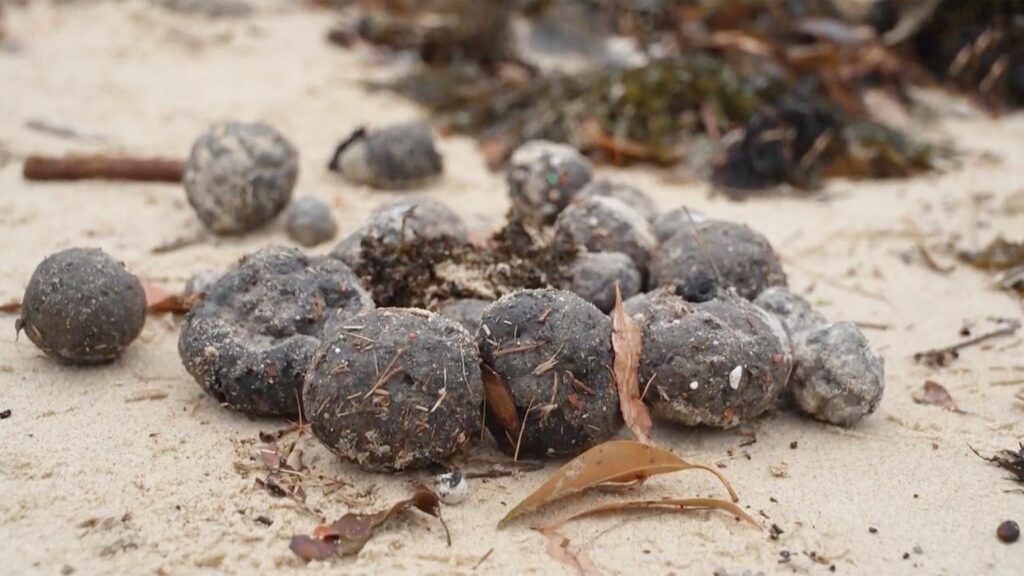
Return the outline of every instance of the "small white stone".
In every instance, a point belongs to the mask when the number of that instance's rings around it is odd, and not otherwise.
[[[699,385],[698,381],[693,381],[689,384],[689,388],[692,390],[697,390],[699,386]]]
[[[433,481],[433,488],[441,501],[446,504],[452,505],[456,505],[462,502],[468,497],[470,490],[468,481],[463,476],[460,472],[450,472],[436,476]]]
[[[730,386],[733,390],[737,390],[739,388],[743,375],[743,369],[742,365],[738,365],[729,373],[729,382]]]

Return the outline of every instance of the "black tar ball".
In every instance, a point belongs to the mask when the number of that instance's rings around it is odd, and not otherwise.
[[[678,294],[691,301],[697,302],[711,299],[720,289],[734,289],[739,296],[751,300],[769,286],[786,286],[786,277],[777,254],[764,237],[745,225],[719,221],[707,221],[683,230],[665,241],[655,252],[651,261],[649,285],[653,287],[673,286]]]
[[[555,223],[554,248],[564,251],[581,249],[592,252],[621,252],[630,257],[641,272],[646,272],[650,257],[657,245],[652,225],[642,214],[618,199],[605,196],[591,196],[568,206],[558,217]]]
[[[532,456],[574,456],[614,435],[621,425],[617,394],[612,371],[611,320],[598,309],[571,292],[549,289],[517,291],[498,300],[485,311],[477,336],[481,356],[487,368],[494,371],[506,384],[514,401],[520,424],[520,430],[505,430],[494,417],[488,418],[488,425],[499,444],[506,452]]]
[[[624,304],[625,311],[639,321],[642,327],[643,343],[640,365],[640,380],[648,390],[645,398],[654,416],[686,425],[706,425],[727,428],[749,421],[771,407],[784,389],[792,367],[791,345],[783,327],[770,315],[747,301],[727,294],[702,303],[691,303],[664,290],[633,298]]]
[[[345,328],[349,317],[373,308],[373,302],[349,268],[339,261],[325,257],[308,258],[295,248],[269,247],[244,258],[236,269],[230,271],[212,285],[206,298],[194,307],[183,324],[179,340],[179,353],[186,368],[200,386],[215,398],[235,409],[257,415],[296,416],[303,382],[313,354],[323,338],[337,330]]]
[[[46,354],[74,364],[95,364],[114,360],[140,333],[145,323],[146,301],[141,283],[124,265],[98,249],[71,248],[47,257],[36,268],[25,291],[20,318],[16,323],[17,330],[23,330],[32,342]]]
[[[469,448],[473,440],[479,437],[483,398],[478,353],[472,337],[457,323],[434,313],[418,309],[382,308],[350,319],[349,329],[336,332],[332,338],[326,339],[316,354],[304,390],[304,403],[314,434],[331,450],[369,470],[390,471],[424,467],[446,461]]]
[[[614,308],[616,296],[615,288],[618,286],[623,299],[629,298],[638,293],[642,286],[641,274],[631,259],[621,252],[585,252],[578,255],[569,270],[566,288],[594,305],[603,312],[608,313]]]

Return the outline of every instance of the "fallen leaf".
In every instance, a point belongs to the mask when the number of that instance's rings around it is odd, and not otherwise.
[[[375,530],[395,515],[411,508],[415,508],[438,519],[445,529],[449,547],[451,543],[450,533],[441,516],[439,499],[433,492],[420,485],[409,498],[395,503],[388,508],[375,513],[348,513],[332,524],[317,527],[312,536],[296,535],[292,537],[289,547],[296,555],[305,560],[325,559],[337,554],[344,555],[355,555],[362,549],[372,536]]]
[[[958,413],[964,413],[958,407],[949,392],[941,385],[935,381],[927,380],[920,391],[915,392],[912,396],[913,401],[919,404],[939,406],[947,410]]]
[[[199,294],[186,295],[180,294],[174,294],[152,285],[144,285],[144,289],[147,305],[147,312],[153,314],[167,313],[178,314],[185,314],[203,297]]]
[[[567,522],[583,517],[601,514],[612,513],[628,510],[656,510],[660,509],[685,511],[690,510],[709,510],[713,509],[722,510],[732,514],[738,518],[758,527],[755,520],[734,503],[723,500],[710,498],[686,498],[680,499],[644,500],[617,502],[597,506],[573,515],[558,522],[555,526],[560,526]]]
[[[1,305],[0,306],[0,313],[15,313],[20,311],[21,306],[21,302],[15,299]]]
[[[738,497],[728,481],[717,471],[707,466],[690,463],[669,451],[630,440],[616,440],[601,444],[585,452],[565,465],[509,512],[499,523],[499,527],[505,526],[512,520],[556,500],[602,485],[620,486],[640,483],[653,476],[690,469],[701,469],[714,474],[725,487],[733,501],[737,501]]]
[[[552,528],[537,529],[537,531],[546,537],[548,543],[546,549],[547,554],[553,559],[573,569],[581,576],[600,576],[601,572],[597,567],[583,552],[575,553],[571,552],[568,547],[570,543],[569,539]]]
[[[502,427],[513,432],[518,431],[520,424],[514,400],[507,385],[498,373],[483,363],[481,373],[488,410]]]
[[[613,327],[612,344],[614,353],[613,370],[618,393],[620,406],[626,425],[641,443],[654,445],[649,435],[653,425],[648,409],[641,399],[639,379],[639,366],[642,343],[640,327],[623,309],[620,289],[616,283],[616,300],[612,318]]]

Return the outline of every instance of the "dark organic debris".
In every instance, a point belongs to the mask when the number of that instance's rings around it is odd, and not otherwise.
[[[761,188],[783,183],[814,188],[822,176],[900,177],[933,168],[942,152],[875,121],[865,93],[883,93],[895,102],[909,103],[909,86],[930,83],[929,73],[915,63],[922,57],[904,46],[919,39],[908,34],[895,44],[879,31],[843,19],[828,2],[772,3],[751,2],[655,3],[596,3],[529,2],[514,6],[496,1],[427,3],[413,7],[368,9],[358,32],[364,40],[387,48],[419,52],[424,65],[378,86],[403,94],[430,108],[445,128],[477,136],[490,165],[498,166],[522,143],[533,139],[570,143],[599,160],[675,164],[695,148],[709,147],[718,159],[714,179],[730,189]],[[1019,75],[1008,35],[988,36],[998,40],[969,50],[972,63],[980,50],[986,55],[986,75],[969,76],[990,92]],[[997,32],[1016,32],[1020,25],[1004,17]],[[529,33],[512,35],[513,19],[522,24]],[[630,40],[631,48],[612,48],[613,40]],[[587,28],[585,41],[572,31],[579,25]],[[971,41],[983,45],[984,34]]]
[[[289,546],[294,553],[305,561],[325,560],[335,556],[357,555],[373,535],[376,530],[396,515],[413,508],[438,519],[444,529],[449,547],[451,543],[450,533],[441,516],[440,503],[436,494],[423,487],[417,487],[411,496],[407,499],[396,502],[389,507],[374,513],[347,513],[332,524],[318,526],[311,536],[303,535],[292,536]]]
[[[1017,450],[1007,449],[1003,449],[991,456],[984,456],[971,446],[971,450],[978,456],[984,460],[998,466],[1011,473],[1011,478],[1024,485],[1024,442],[1020,442]]]
[[[12,410],[10,409],[4,409],[6,410],[0,411],[0,420],[4,420],[10,418],[12,414]]]
[[[947,367],[951,362],[959,357],[959,352],[963,349],[981,344],[989,340],[1014,334],[1021,326],[1020,321],[1013,319],[996,319],[997,323],[1002,324],[1002,327],[968,339],[956,344],[947,347],[928,350],[916,353],[912,356],[916,362],[932,367]]]

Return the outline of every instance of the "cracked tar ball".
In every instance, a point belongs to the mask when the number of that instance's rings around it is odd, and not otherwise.
[[[508,416],[495,413],[493,404],[489,403],[488,427],[504,451],[521,456],[574,456],[612,437],[621,426],[617,393],[612,372],[611,320],[598,309],[571,292],[549,289],[516,291],[498,300],[485,311],[477,337],[485,370],[492,370],[507,387],[514,404],[518,426],[510,429]]]
[[[304,403],[314,434],[334,452],[368,470],[389,471],[426,467],[465,452],[479,435],[483,397],[478,352],[472,337],[456,322],[424,310],[408,308],[382,308],[351,319],[349,329],[336,332],[317,352],[304,388]]]
[[[793,350],[795,365],[790,387],[796,404],[803,412],[819,420],[843,426],[851,426],[876,410],[884,391],[884,364],[882,359],[872,348],[858,327],[850,322],[839,322],[794,335]]]
[[[186,165],[183,180],[189,201],[206,227],[217,234],[239,234],[258,228],[272,219],[289,203],[298,173],[298,155],[294,147],[274,128],[264,123],[247,123],[229,122],[215,126],[200,136],[194,145]]]
[[[778,256],[764,237],[745,225],[719,221],[706,221],[673,236],[656,250],[651,261],[649,286],[674,286],[677,293],[689,301],[698,302],[712,298],[721,289],[734,289],[738,295],[749,300],[754,298],[770,286],[786,286],[786,277]]]
[[[430,241],[449,236],[459,242],[468,242],[468,230],[461,217],[443,203],[425,196],[416,196],[382,205],[372,212],[366,224],[342,240],[330,253],[331,257],[341,260],[354,269],[358,267],[362,259],[362,245],[364,238],[370,237],[385,244],[392,244],[396,246],[403,241],[412,242]]]
[[[542,140],[532,140],[523,144],[512,153],[507,170],[512,219],[534,226],[550,225],[577,193],[591,180],[593,168],[590,162],[573,147]]]
[[[435,146],[433,133],[428,125],[421,123],[405,123],[373,130],[359,129],[338,147],[329,166],[350,181],[384,189],[394,189],[419,185],[443,172],[443,160]]]
[[[290,238],[302,245],[308,247],[315,246],[333,238],[337,232],[337,224],[333,217],[327,204],[316,198],[305,196],[291,203],[286,212],[285,218],[286,230]]]
[[[36,268],[25,291],[20,318],[16,323],[17,330],[24,330],[31,341],[46,354],[74,364],[95,364],[114,360],[140,333],[145,323],[146,299],[140,282],[124,265],[98,249],[71,248],[47,257]]]
[[[579,201],[593,196],[610,197],[620,200],[642,214],[649,221],[654,222],[658,215],[657,209],[652,199],[644,192],[638,188],[624,183],[605,179],[600,179],[592,181],[576,194],[575,200]]]
[[[620,200],[610,197],[594,196],[572,204],[559,215],[555,224],[554,246],[556,250],[564,251],[580,249],[592,252],[621,252],[631,258],[642,274],[646,271],[651,254],[657,245],[652,226],[641,214]]]
[[[655,417],[686,425],[705,425],[728,428],[751,420],[772,406],[784,388],[792,366],[789,338],[778,321],[746,300],[724,294],[717,298],[699,303],[691,303],[666,291],[661,291],[648,298],[635,297],[627,310],[642,325],[643,339],[640,366],[640,379],[648,389],[645,399]]]
[[[608,313],[614,308],[616,297],[615,287],[618,285],[623,299],[630,298],[640,291],[642,284],[640,272],[628,256],[620,252],[586,252],[579,254],[571,266],[566,288],[594,305],[603,312]]]
[[[325,257],[309,258],[294,248],[268,247],[244,258],[236,268],[228,272],[211,286],[206,298],[197,304],[187,316],[179,337],[179,352],[185,367],[201,387],[217,400],[237,410],[256,415],[297,416],[303,381],[313,355],[323,338],[347,325],[347,318],[373,308],[373,302],[349,268],[339,261]]]
[[[772,287],[765,290],[754,299],[753,303],[776,317],[781,323],[791,337],[804,333],[808,331],[826,326],[828,322],[824,316],[813,309],[810,303],[802,297],[792,293],[785,287]]]

